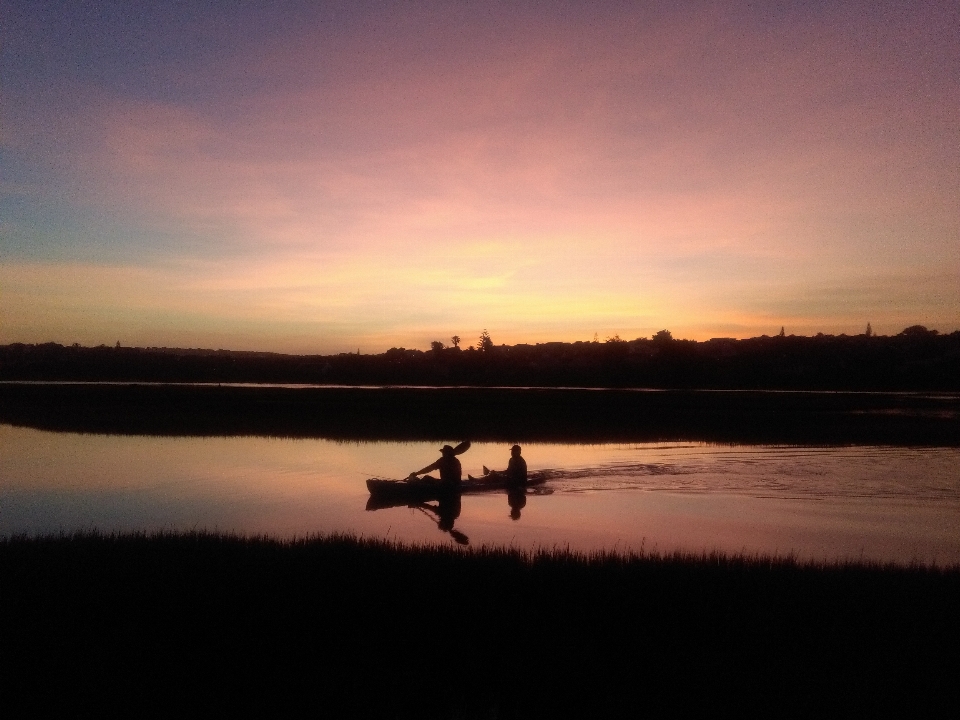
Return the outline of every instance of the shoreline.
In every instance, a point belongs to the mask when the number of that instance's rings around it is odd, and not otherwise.
[[[836,573],[840,572],[928,574],[960,577],[960,562],[948,563],[912,561],[905,562],[856,558],[803,558],[794,554],[730,552],[714,549],[661,551],[657,549],[610,549],[580,550],[556,547],[527,548],[502,545],[461,546],[429,541],[416,542],[383,537],[365,537],[352,532],[314,532],[306,535],[278,536],[270,534],[211,530],[102,531],[95,528],[86,530],[28,533],[20,532],[0,535],[0,552],[8,552],[14,547],[67,545],[89,543],[95,545],[153,545],[192,543],[212,543],[242,547],[262,546],[280,552],[299,552],[302,548],[344,546],[372,552],[440,558],[462,558],[467,562],[494,558],[524,567],[553,563],[590,568],[612,565],[624,567],[650,565],[674,565],[692,568],[720,568],[765,572]]]

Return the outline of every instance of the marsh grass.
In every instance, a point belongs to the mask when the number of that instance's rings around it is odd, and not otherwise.
[[[684,709],[784,715],[851,713],[860,716],[957,708],[960,661],[960,568],[800,561],[795,558],[717,554],[632,555],[486,547],[471,549],[403,545],[394,541],[335,535],[287,540],[199,532],[119,535],[85,534],[0,539],[0,592],[3,702],[24,705],[36,714],[55,709],[75,716],[117,711],[135,715],[212,714],[251,710],[359,717],[554,717],[674,715]]]
[[[842,444],[885,444],[903,446],[960,446],[960,396],[886,393],[785,393],[676,390],[650,392],[626,390],[535,388],[353,388],[319,387],[309,388],[99,384],[57,385],[0,382],[0,422],[49,430],[98,433],[210,436],[252,435],[360,440],[425,440],[458,437],[487,441],[634,442],[687,440],[727,443]]]

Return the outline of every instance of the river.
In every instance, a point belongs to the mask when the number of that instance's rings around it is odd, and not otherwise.
[[[367,477],[401,477],[436,460],[441,442],[356,442],[258,437],[181,437],[53,432],[0,424],[0,535],[53,533],[95,529],[103,532],[207,530],[288,537],[337,532],[420,543],[450,543],[467,538],[471,546],[506,545],[525,549],[554,548],[669,553],[676,551],[787,555],[816,560],[861,559],[882,562],[960,564],[960,447],[718,445],[698,443],[576,444],[530,443],[522,446],[530,471],[548,471],[549,481],[527,496],[524,507],[510,507],[506,493],[464,496],[455,526],[457,537],[440,529],[434,509],[401,507],[367,511]],[[483,466],[502,470],[510,456],[507,443],[476,443],[461,458],[465,474],[481,475]]]

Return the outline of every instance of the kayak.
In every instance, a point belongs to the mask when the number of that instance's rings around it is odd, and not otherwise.
[[[416,502],[440,499],[449,494],[448,490],[440,487],[437,481],[429,478],[420,478],[399,480],[372,478],[366,481],[371,496],[366,509],[372,510]],[[510,489],[511,485],[505,472],[492,471],[480,477],[469,476],[461,484],[455,495],[471,494]],[[538,486],[547,480],[546,473],[529,473],[525,487]]]

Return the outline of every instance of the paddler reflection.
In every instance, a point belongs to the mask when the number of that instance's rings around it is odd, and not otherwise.
[[[515,520],[519,520],[521,516],[521,511],[525,506],[527,501],[526,488],[522,486],[520,487],[513,487],[508,490],[508,503],[511,509],[510,514],[511,519]]]
[[[449,533],[458,544],[465,545],[469,544],[469,538],[463,533],[454,529],[454,525],[461,512],[461,499],[459,493],[444,493],[438,500],[437,505],[422,503],[414,506],[426,514],[431,513],[438,518],[434,521],[441,531]]]

